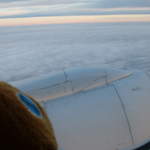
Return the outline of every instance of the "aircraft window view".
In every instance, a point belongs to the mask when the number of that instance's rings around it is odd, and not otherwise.
[[[44,0],[0,0],[0,141],[1,149],[6,150],[110,150],[150,150],[150,46],[150,0]]]

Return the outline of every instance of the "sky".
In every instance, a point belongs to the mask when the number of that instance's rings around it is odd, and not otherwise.
[[[129,23],[134,21],[141,22],[141,21],[148,22],[150,21],[150,0],[0,0],[0,26],[15,25],[31,25],[33,20],[33,24],[46,24],[63,23],[72,23],[72,21],[68,16],[71,16],[74,21],[73,22],[74,23],[84,22],[87,23],[89,18],[86,16],[93,16],[93,21],[89,20],[90,24],[92,22],[113,22],[112,21],[113,18],[115,23],[117,21],[115,16],[121,16],[118,20],[119,23],[121,18],[121,22],[127,22],[129,19]],[[100,21],[102,17],[106,17],[106,21],[104,18]],[[133,21],[131,19],[130,15],[134,18]],[[108,15],[110,19],[109,21],[108,20]],[[56,19],[56,21],[53,20]]]

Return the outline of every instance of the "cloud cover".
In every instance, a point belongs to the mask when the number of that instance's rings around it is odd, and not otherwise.
[[[92,0],[94,1],[86,0],[0,0],[0,18],[10,18],[27,17],[48,16],[60,16],[81,15],[100,15],[109,14],[107,15],[114,14],[150,14],[150,0],[99,0]]]
[[[150,6],[150,1],[148,0],[95,0],[92,2],[91,2],[88,0],[86,1],[89,2],[90,7],[106,8],[121,7],[145,7]]]
[[[79,3],[85,3],[85,4],[90,6],[91,7],[98,7],[102,8],[115,7],[141,7],[150,6],[150,0],[91,0],[93,1],[89,0],[0,0],[0,3],[7,4],[12,3],[19,2],[20,5],[20,2],[23,2],[24,5],[25,3],[29,5],[33,5],[31,4],[38,5],[47,5],[62,4]]]

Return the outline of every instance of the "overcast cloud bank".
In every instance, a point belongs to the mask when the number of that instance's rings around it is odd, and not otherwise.
[[[132,23],[112,24],[80,24],[56,25],[38,26],[26,27],[0,28],[0,68],[1,80],[9,81],[22,80],[26,78],[34,77],[59,71],[65,68],[87,66],[110,67],[116,68],[131,69],[131,70],[138,69],[146,71],[150,71],[150,23]]]

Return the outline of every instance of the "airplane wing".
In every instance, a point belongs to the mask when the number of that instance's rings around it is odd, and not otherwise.
[[[12,82],[13,85],[41,101],[53,124],[56,136],[60,149],[65,150],[99,150],[97,149],[106,150],[120,150],[125,149],[131,146],[133,147],[144,142],[146,140],[150,139],[150,76],[148,73],[137,71],[133,72],[121,70],[90,68],[81,68],[79,69],[73,69],[65,70],[56,74],[43,76],[35,79],[25,80],[22,82]],[[150,148],[143,150],[149,150]]]

